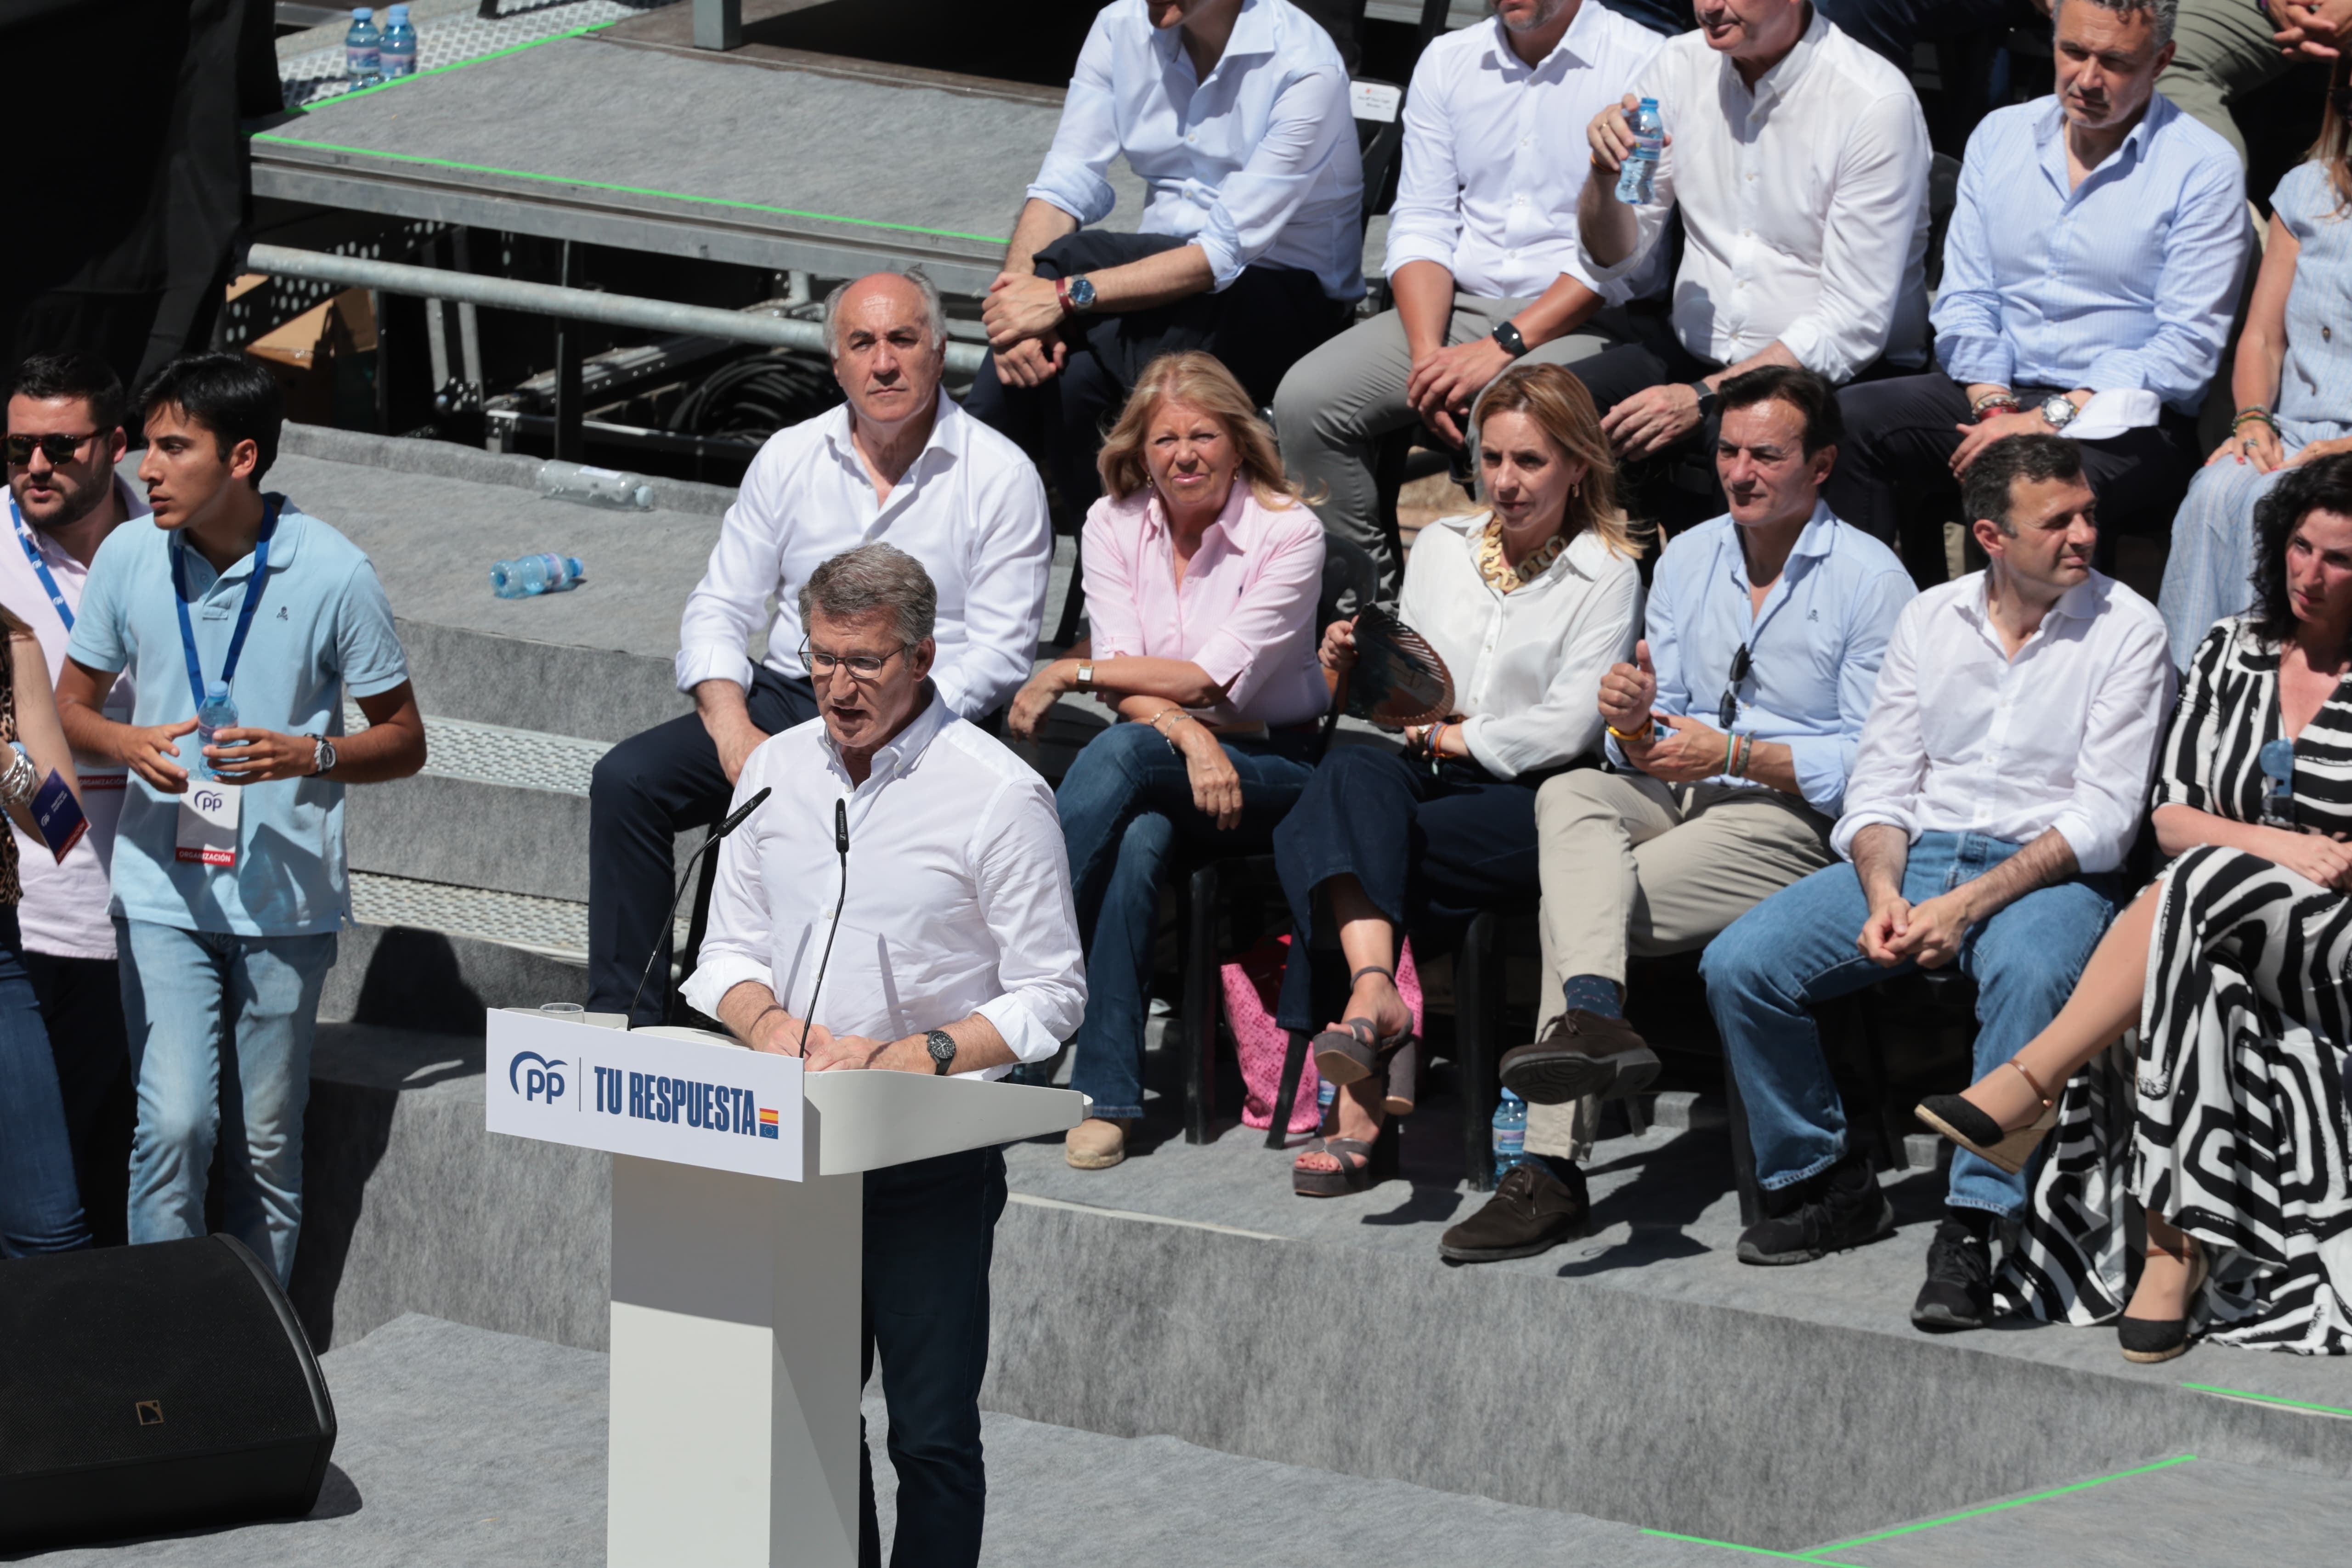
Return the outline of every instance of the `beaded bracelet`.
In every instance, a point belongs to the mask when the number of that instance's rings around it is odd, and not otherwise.
[[[2279,437],[2282,433],[2275,418],[2266,407],[2257,405],[2240,411],[2233,419],[2231,429],[2234,437],[2243,426],[2252,423],[2258,423],[2267,426],[2274,437]]]

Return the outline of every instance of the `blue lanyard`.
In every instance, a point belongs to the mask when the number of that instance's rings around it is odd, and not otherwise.
[[[47,563],[43,561],[21,518],[12,491],[8,499],[10,518],[17,538],[32,567],[69,635],[75,625],[74,614]]]
[[[222,685],[231,684],[264,587],[269,544],[278,519],[278,502],[273,498],[266,502],[265,515],[254,552],[252,570],[222,671]],[[170,547],[173,588],[185,662],[194,702],[201,710],[206,694],[187,605],[187,591],[184,568],[184,545],[175,538]]]

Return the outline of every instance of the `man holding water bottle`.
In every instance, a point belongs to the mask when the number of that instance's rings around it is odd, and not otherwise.
[[[1717,391],[1730,376],[1769,365],[1801,366],[1839,385],[1888,364],[1916,369],[1927,363],[1927,132],[1915,92],[1903,72],[1832,26],[1804,0],[1699,0],[1697,31],[1670,39],[1622,99],[1594,115],[1587,128],[1592,171],[1578,198],[1579,241],[1591,276],[1604,289],[1633,273],[1665,241],[1671,214],[1680,211],[1686,240],[1666,320],[1652,317],[1644,342],[1617,347],[1572,365],[1603,411],[1603,426],[1637,482],[1661,465],[1640,463],[1701,444],[1717,423]],[[1620,199],[1619,174],[1637,149],[1634,119],[1644,99],[1656,100],[1664,142],[1646,201]]]
[[[226,1142],[224,1226],[288,1281],[300,1220],[301,1135],[317,1005],[348,904],[341,816],[343,786],[415,774],[425,761],[424,729],[384,594],[365,556],[338,532],[259,486],[277,452],[283,404],[268,372],[237,355],[204,353],[173,361],[140,394],[148,449],[140,468],[155,526],[118,528],[96,552],[57,689],[60,719],[74,751],[127,769],[110,905],[123,961],[121,989],[137,1100],[127,1224],[132,1244],[205,1235],[205,1185],[216,1142]],[[127,668],[138,693],[129,723],[103,712],[106,695]],[[348,689],[371,727],[344,738],[341,705]],[[208,744],[194,742],[199,707],[214,707]]]

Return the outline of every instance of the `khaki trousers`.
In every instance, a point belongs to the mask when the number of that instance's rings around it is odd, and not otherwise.
[[[1587,769],[1559,775],[1541,785],[1537,797],[1544,983],[1538,1032],[1564,1009],[1559,984],[1576,974],[1594,974],[1623,984],[1628,956],[1657,956],[1698,949],[1760,900],[1836,860],[1828,842],[1833,822],[1798,798],[1772,789],[1717,784],[1669,785],[1643,775]],[[1526,1146],[1530,1152],[1578,1159],[1588,1157],[1598,1122],[1598,1101],[1589,1097],[1570,1104],[1529,1107]]]

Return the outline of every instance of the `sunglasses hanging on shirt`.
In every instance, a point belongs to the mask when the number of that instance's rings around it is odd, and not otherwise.
[[[1751,659],[1748,647],[1744,642],[1738,649],[1731,662],[1727,684],[1719,701],[1717,712],[1719,728],[1728,732],[1737,720],[1739,707],[1738,688],[1747,678],[1751,668]]]

